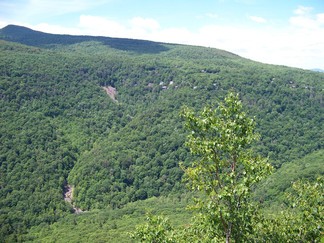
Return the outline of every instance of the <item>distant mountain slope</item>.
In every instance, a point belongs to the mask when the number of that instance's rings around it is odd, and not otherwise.
[[[140,54],[156,54],[166,52],[171,48],[176,46],[180,47],[184,45],[172,44],[168,44],[164,43],[145,40],[132,39],[122,38],[117,38],[98,36],[71,35],[57,34],[53,34],[45,33],[40,31],[36,31],[26,27],[14,25],[8,25],[0,30],[0,39],[8,41],[16,42],[27,45],[31,46],[42,47],[50,48],[56,45],[70,45],[85,42],[99,42],[112,48],[123,51],[127,51],[134,52]],[[216,54],[220,56],[231,57],[238,57],[238,55],[222,50],[214,48],[207,48],[212,55]]]
[[[157,53],[162,52],[168,50],[165,46],[160,43],[150,41],[131,39],[122,38],[118,38],[87,36],[78,36],[68,35],[50,34],[33,30],[22,26],[8,25],[0,30],[0,38],[4,40],[17,42],[28,45],[33,46],[44,47],[52,45],[65,45],[74,44],[87,41],[98,41],[117,49],[128,51],[132,51],[140,53]]]
[[[316,69],[312,69],[312,71],[319,72],[324,72],[324,70],[323,69],[315,68]]]
[[[277,202],[278,204],[282,203],[285,197],[284,193],[290,190],[292,183],[296,181],[301,179],[310,181],[314,181],[319,176],[324,176],[324,150],[318,150],[302,158],[292,161],[283,164],[281,168],[276,171],[264,181],[260,184],[258,189],[256,191],[256,197],[258,200],[265,201],[269,204],[273,204]]]

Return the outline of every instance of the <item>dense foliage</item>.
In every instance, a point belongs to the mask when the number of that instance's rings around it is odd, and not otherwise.
[[[199,155],[199,160],[194,161],[188,168],[184,168],[191,190],[202,192],[204,197],[199,198],[194,208],[199,212],[194,218],[193,224],[181,229],[174,229],[167,219],[160,216],[149,216],[146,224],[137,226],[131,237],[144,242],[249,242],[320,242],[323,233],[324,207],[323,197],[324,192],[322,175],[314,183],[298,181],[293,184],[292,191],[287,197],[288,207],[280,214],[275,213],[271,215],[261,214],[259,206],[251,200],[251,192],[254,185],[270,174],[272,168],[265,160],[253,154],[248,145],[258,137],[254,130],[254,120],[248,117],[242,109],[242,105],[237,96],[231,93],[225,98],[225,102],[221,104],[214,110],[206,106],[198,117],[188,108],[184,110],[184,115],[189,132],[187,144],[190,148],[191,153]]]
[[[242,228],[241,237],[233,237],[235,242],[323,242],[323,225],[324,215],[323,211],[324,207],[323,198],[324,193],[323,184],[323,176],[319,176],[315,182],[303,181],[298,181],[293,184],[293,191],[286,197],[289,202],[286,208],[279,213],[259,215],[257,211],[253,216],[253,220],[250,221],[252,229]],[[210,221],[208,214],[200,214],[193,218],[192,224],[174,228],[168,218],[161,216],[149,215],[145,224],[138,225],[135,230],[130,234],[131,238],[144,242],[166,242],[170,243],[177,242],[224,242],[224,237],[217,236],[219,229],[217,226],[217,221]],[[220,213],[208,207],[209,213],[214,214]],[[226,242],[232,241],[226,237]]]
[[[138,201],[130,203],[119,209],[108,209],[94,210],[80,214],[71,214],[60,219],[55,223],[50,225],[42,224],[31,229],[28,234],[23,236],[23,241],[26,242],[82,242],[134,242],[130,237],[129,232],[134,231],[137,224],[144,223],[149,214],[168,215],[169,223],[173,225],[180,225],[190,220],[191,212],[184,210],[192,195],[187,195],[183,195],[181,199],[179,198],[162,197],[156,198],[155,197],[142,201]]]
[[[136,40],[50,35],[15,26],[9,26],[0,30],[0,163],[0,209],[1,239],[15,241],[32,226],[52,223],[71,213],[73,208],[63,200],[64,187],[68,184],[74,185],[74,204],[85,210],[121,207],[129,202],[164,195],[180,196],[186,189],[181,182],[183,172],[177,164],[181,161],[187,166],[193,159],[185,145],[185,133],[179,114],[183,104],[198,110],[208,104],[212,105],[224,97],[228,90],[239,92],[248,111],[258,119],[257,129],[261,136],[260,142],[254,148],[278,168],[284,164],[323,148],[324,126],[323,118],[324,110],[323,97],[324,75],[320,73],[257,63],[217,49],[157,43]],[[108,96],[103,87],[114,87],[117,91],[115,101]],[[270,197],[262,191],[260,196],[266,200]]]
[[[291,187],[292,183],[299,180],[316,181],[317,178],[324,175],[323,166],[324,150],[319,150],[299,159],[288,162],[282,165],[280,169],[279,169],[260,184],[257,188],[255,192],[255,196],[254,200],[260,201],[269,206],[274,210],[278,210],[285,202],[286,194],[292,191]]]

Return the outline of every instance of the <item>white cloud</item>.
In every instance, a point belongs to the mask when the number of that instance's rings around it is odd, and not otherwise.
[[[0,0],[0,10],[2,17],[6,16],[7,20],[13,22],[18,19],[25,21],[33,22],[33,20],[45,17],[59,16],[70,13],[76,13],[82,11],[88,10],[112,1],[113,0],[98,0],[94,1],[88,0],[34,0],[23,0],[19,1],[7,0]]]
[[[161,42],[171,43],[190,44],[197,44],[199,43],[195,43],[195,37],[196,37],[195,33],[194,33],[190,31],[186,28],[168,28],[166,29],[160,29],[159,31],[155,32],[150,35],[152,41],[153,40]]]
[[[304,15],[311,12],[313,9],[312,7],[298,6],[298,8],[294,10],[294,13],[297,15]]]
[[[266,23],[267,21],[267,20],[261,17],[255,16],[248,16],[249,19],[257,23]]]
[[[316,20],[307,17],[305,16],[299,15],[290,18],[289,21],[292,26],[304,28],[310,29],[312,28],[316,28],[317,26]]]
[[[129,25],[127,31],[129,36],[133,38],[144,39],[151,39],[153,34],[158,31],[160,27],[159,23],[155,20],[151,18],[135,17],[129,21]]]
[[[257,0],[235,0],[236,3],[239,3],[249,5],[253,4],[259,1]]]
[[[79,28],[73,28],[63,27],[59,25],[54,25],[46,23],[39,23],[41,24],[33,25],[28,25],[20,24],[22,25],[31,28],[35,30],[43,31],[48,33],[59,34],[65,34],[67,33],[73,35],[78,35],[82,34],[82,33]]]
[[[313,8],[309,7],[300,6],[294,11],[295,15],[296,16],[292,16],[289,20],[290,24],[294,26],[295,27],[310,29],[316,29],[324,27],[324,13],[315,14],[311,14]]]
[[[94,1],[88,0],[54,0],[56,1],[50,0],[29,0],[26,7],[27,7],[30,12],[34,14],[42,14],[46,13],[55,15],[59,15],[69,13],[77,12],[91,8],[105,3],[109,1],[110,0],[98,0]]]
[[[130,22],[133,28],[139,28],[151,31],[156,30],[160,27],[159,23],[155,20],[151,18],[133,17]]]
[[[319,25],[324,25],[324,13],[319,13],[321,14],[317,14],[316,17],[317,21]]]
[[[290,24],[295,27],[300,28],[310,29],[314,29],[318,28],[323,22],[324,20],[323,14],[313,15],[311,13],[313,9],[313,8],[310,7],[300,6],[298,8],[294,10],[294,12],[295,16],[292,16],[289,20]]]
[[[218,14],[214,13],[207,13],[206,16],[212,19],[216,19],[220,16]]]
[[[82,34],[91,35],[109,36],[114,37],[127,37],[127,31],[125,26],[118,22],[105,17],[97,16],[85,15],[81,15],[79,19],[79,25],[78,27],[82,33]]]
[[[2,28],[8,25],[9,23],[5,21],[0,20],[0,28]]]
[[[121,23],[112,19],[100,16],[81,15],[79,19],[79,23],[78,27],[82,33],[88,35],[95,35],[115,37],[133,38],[146,39],[150,39],[152,34],[158,30],[160,26],[156,20],[149,18],[135,17],[131,19],[125,23]]]

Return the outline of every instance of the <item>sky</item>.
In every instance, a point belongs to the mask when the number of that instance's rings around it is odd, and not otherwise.
[[[104,36],[140,39],[171,43],[176,43],[219,48],[259,62],[309,69],[317,68],[324,69],[324,0],[0,0],[0,28],[4,27],[9,24],[17,24],[48,33]]]

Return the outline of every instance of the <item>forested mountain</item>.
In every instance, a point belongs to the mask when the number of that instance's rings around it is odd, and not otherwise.
[[[268,158],[270,162],[281,171],[295,161],[296,172],[316,161],[315,170],[310,170],[306,177],[313,173],[323,174],[323,166],[317,166],[323,161],[324,131],[324,73],[258,63],[219,49],[159,43],[147,41],[102,37],[55,35],[31,30],[24,27],[10,25],[0,30],[0,223],[1,227],[0,238],[9,241],[19,241],[31,227],[51,224],[66,217],[73,212],[72,206],[64,200],[64,192],[67,185],[73,186],[73,205],[89,212],[99,209],[111,210],[122,207],[130,202],[161,196],[185,197],[187,188],[180,182],[184,172],[177,165],[181,161],[188,165],[193,159],[184,145],[186,133],[179,115],[182,105],[198,109],[208,105],[213,106],[231,90],[239,93],[248,113],[255,116],[261,140],[253,146],[255,151]],[[257,190],[257,197],[263,200],[275,200],[276,190],[284,191],[289,185],[285,182],[281,185],[274,185],[269,193],[262,189]],[[285,172],[286,177],[292,176],[292,172]],[[304,157],[308,162],[301,162]]]
[[[115,49],[119,50],[132,51],[140,53],[157,53],[168,50],[163,44],[150,41],[119,38],[84,36],[58,35],[50,34],[32,30],[19,26],[9,25],[2,29],[0,34],[2,39],[9,41],[17,42],[23,44],[32,46],[43,47],[52,47],[55,45],[68,45],[75,44],[83,42],[96,41],[109,46]]]

